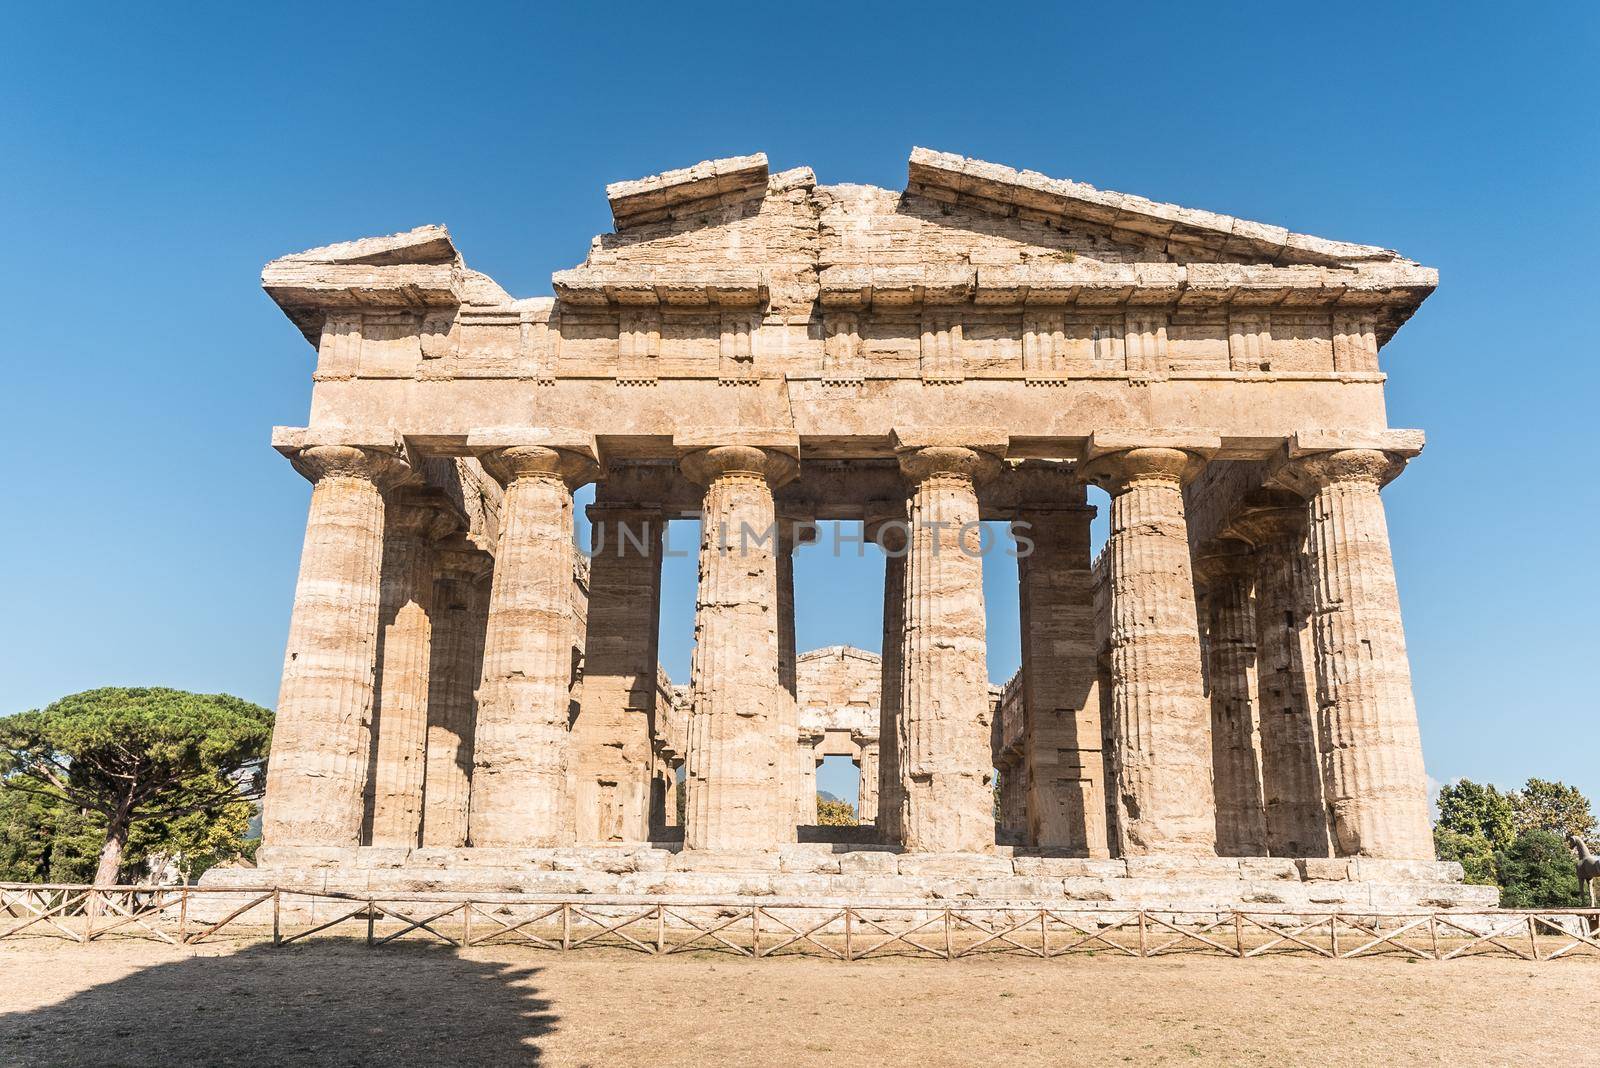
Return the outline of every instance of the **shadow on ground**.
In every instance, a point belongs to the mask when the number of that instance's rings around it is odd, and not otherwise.
[[[8,1066],[126,1065],[529,1065],[541,1063],[540,1039],[552,1031],[557,1018],[533,981],[540,969],[464,959],[447,946],[394,946],[377,953],[362,946],[324,943],[302,947],[252,946],[228,955],[192,957],[148,966],[41,1008],[0,1015],[0,1064]],[[15,971],[4,980],[26,984],[28,977]],[[95,956],[84,953],[84,968],[96,968]]]

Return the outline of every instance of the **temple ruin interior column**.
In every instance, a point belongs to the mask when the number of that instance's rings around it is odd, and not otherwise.
[[[1015,769],[1027,844],[1092,857],[1108,857],[1097,657],[1094,629],[1094,583],[1090,547],[1090,525],[1096,510],[1086,504],[1084,488],[1063,468],[1037,480],[1046,483],[1015,516],[1014,529],[1017,537],[1024,730],[1023,756]]]
[[[881,842],[900,845],[904,840],[903,819],[905,796],[901,777],[904,749],[901,696],[906,604],[905,599],[906,556],[909,550],[905,500],[880,503],[864,534],[885,552],[885,568],[882,633],[876,825]]]
[[[1335,855],[1417,859],[1433,857],[1425,772],[1381,487],[1403,470],[1404,456],[1372,449],[1350,447],[1290,459],[1279,475],[1306,496],[1307,534],[1314,574],[1313,603],[1320,737],[1323,750],[1323,780]]]
[[[1149,447],[1114,434],[1092,436],[1089,474],[1113,496],[1107,546],[1110,625],[1109,636],[1113,751],[1111,765],[1116,788],[1121,855],[1159,854],[1214,855],[1216,831],[1212,800],[1209,703],[1204,696],[1196,608],[1182,487],[1216,448],[1214,441],[1168,441]]]
[[[423,802],[422,845],[430,847],[461,847],[467,844],[476,701],[475,692],[481,679],[492,557],[460,536],[437,547],[427,712],[427,747]]]
[[[313,484],[268,769],[268,796],[263,819],[263,839],[270,846],[319,845],[352,846],[359,845],[371,739],[370,730],[385,514],[384,493],[410,473],[397,449],[348,445],[315,445],[294,450],[290,460]]]
[[[376,689],[372,714],[373,754],[368,783],[368,840],[373,846],[410,847],[420,845],[427,746],[435,566],[434,542],[461,526],[462,517],[439,489],[407,486],[393,491],[386,507],[376,664]]]
[[[777,515],[777,618],[779,661],[779,729],[782,740],[781,751],[788,759],[782,765],[778,789],[791,800],[791,813],[786,819],[793,827],[815,824],[816,818],[815,769],[805,767],[810,755],[801,748],[799,741],[799,710],[797,701],[794,554],[799,546],[815,540],[815,526],[805,515],[780,511]],[[785,841],[797,840],[797,832],[785,830]],[[808,779],[812,786],[807,793]]]
[[[614,498],[606,483],[601,483],[588,514],[591,524],[590,584],[581,709],[572,729],[576,762],[575,835],[580,842],[640,842],[649,840],[654,755],[651,730],[657,695],[657,649],[664,520],[660,508]]]
[[[788,779],[793,744],[783,744],[783,689],[780,674],[777,554],[773,489],[794,476],[797,465],[792,456],[771,448],[731,444],[692,451],[681,462],[687,476],[704,486],[691,710],[686,771],[686,848],[709,850],[768,849],[793,838],[786,824],[793,811],[792,793],[774,788]]]
[[[912,851],[987,852],[995,845],[990,743],[991,731],[977,481],[999,471],[998,458],[986,450],[952,445],[908,443],[899,441],[900,469],[913,486],[909,515],[909,553],[906,559],[902,707],[905,758],[899,774],[905,795],[903,842]]]
[[[879,757],[879,743],[875,740],[859,740],[861,755],[858,763],[859,777],[857,816],[860,823],[865,824],[869,823],[876,824],[878,811]]]
[[[564,843],[570,836],[569,760],[569,706],[572,681],[573,611],[572,489],[596,474],[593,450],[533,445],[512,445],[485,449],[478,455],[486,471],[504,486],[485,643],[484,676],[479,693],[470,806],[470,840],[474,846],[546,846]]]
[[[1254,705],[1257,634],[1252,599],[1253,562],[1247,545],[1227,539],[1197,562],[1206,591],[1206,681],[1209,692],[1217,853],[1224,856],[1265,856],[1267,849]]]
[[[1228,532],[1248,540],[1254,547],[1254,608],[1257,649],[1256,686],[1264,817],[1268,855],[1286,857],[1327,857],[1330,850],[1316,726],[1314,666],[1308,665],[1302,652],[1302,637],[1310,628],[1307,584],[1301,581],[1305,541],[1305,507],[1298,502],[1281,499],[1254,503],[1229,523]]]

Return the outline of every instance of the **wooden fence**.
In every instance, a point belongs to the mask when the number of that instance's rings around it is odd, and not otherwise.
[[[987,903],[874,902],[869,904],[677,897],[643,898],[509,894],[431,894],[367,896],[271,887],[257,889],[0,883],[0,940],[41,937],[85,943],[113,937],[133,937],[191,946],[227,935],[285,946],[321,935],[363,938],[368,947],[423,940],[461,947],[519,945],[560,952],[609,947],[656,955],[706,951],[756,958],[805,954],[847,961],[893,956],[952,959],[997,953],[1048,959],[1077,953],[1148,957],[1196,953],[1248,959],[1287,954],[1340,959],[1392,955],[1439,961],[1486,954],[1539,962],[1600,954],[1600,909],[1374,912],[1234,909],[1208,912]]]

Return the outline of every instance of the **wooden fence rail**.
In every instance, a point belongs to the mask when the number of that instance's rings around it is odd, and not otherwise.
[[[1207,911],[993,902],[942,905],[925,901],[853,903],[753,898],[558,896],[526,894],[467,894],[357,895],[276,887],[232,888],[0,883],[0,939],[55,938],[81,943],[126,936],[191,946],[227,934],[287,945],[327,933],[346,938],[358,933],[372,947],[420,939],[459,948],[516,944],[559,952],[605,947],[658,955],[706,951],[755,958],[807,954],[846,961],[892,956],[955,959],[996,953],[1041,958],[1100,953],[1146,957],[1194,953],[1249,959],[1288,954],[1340,959],[1392,955],[1437,961],[1487,955],[1542,961],[1600,954],[1600,909],[1376,912],[1236,909]]]

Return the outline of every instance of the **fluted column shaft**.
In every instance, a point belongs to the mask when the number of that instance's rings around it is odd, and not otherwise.
[[[686,761],[686,848],[714,850],[768,849],[792,838],[784,827],[793,811],[792,792],[784,792],[793,746],[782,739],[785,697],[779,674],[777,550],[773,488],[792,472],[793,461],[775,452],[747,446],[726,446],[697,451],[684,459],[685,472],[704,485],[695,646],[692,673],[692,705]]]
[[[1110,658],[1113,754],[1112,765],[1118,796],[1118,832],[1123,856],[1162,853],[1206,855],[1215,853],[1215,819],[1212,802],[1209,704],[1204,696],[1198,628],[1182,486],[1196,464],[1191,454],[1172,448],[1135,448],[1095,461],[1112,498],[1108,544],[1110,603]]]
[[[272,846],[319,845],[354,846],[360,842],[371,736],[370,730],[385,510],[383,492],[407,474],[405,464],[389,452],[353,446],[316,446],[300,450],[293,459],[297,468],[314,482],[290,628],[270,757],[263,827],[264,842]]]
[[[904,502],[897,502],[893,517],[876,525],[871,535],[885,553],[885,566],[881,658],[880,706],[876,827],[881,841],[887,844],[903,843],[905,791],[902,776],[904,745],[903,714],[901,695],[906,603],[905,584],[908,524],[904,520]]]
[[[963,447],[931,446],[901,452],[901,469],[912,482],[901,696],[904,743],[901,780],[905,794],[902,841],[909,850],[939,852],[988,852],[995,846],[990,741],[991,715],[987,669],[981,550],[976,480],[994,472],[998,462],[989,454]]]
[[[1090,551],[1090,524],[1096,510],[1084,504],[1061,503],[1054,507],[1029,507],[1017,515],[1021,659],[1025,729],[1023,761],[1015,768],[1028,844],[1091,857],[1108,856],[1094,608],[1094,581]],[[1081,486],[1072,495],[1083,501]]]
[[[1268,853],[1277,857],[1324,857],[1329,855],[1326,805],[1323,794],[1313,686],[1307,687],[1308,669],[1302,650],[1302,634],[1308,626],[1308,596],[1300,577],[1305,541],[1304,508],[1281,507],[1252,513],[1234,524],[1255,542],[1255,610],[1258,656],[1257,695],[1263,801]]]
[[[862,746],[859,764],[859,784],[857,814],[860,823],[876,823],[878,814],[879,748],[876,743],[869,743]]]
[[[1316,641],[1319,731],[1323,748],[1323,782],[1336,855],[1412,859],[1433,857],[1424,765],[1381,486],[1399,470],[1399,462],[1380,452],[1352,448],[1294,461],[1307,490],[1307,533],[1313,569],[1313,617]]]
[[[387,506],[382,568],[373,727],[373,761],[369,782],[369,841],[373,846],[412,847],[420,844],[425,773],[435,567],[434,541],[455,526],[455,516],[426,490],[398,490]]]
[[[590,461],[571,452],[539,446],[517,446],[494,449],[480,456],[487,471],[505,486],[485,639],[484,674],[480,689],[471,790],[470,839],[474,846],[534,847],[561,844],[571,835],[571,800],[567,795],[570,754],[569,709],[575,629],[571,606],[573,571],[571,482],[590,473]]]
[[[467,845],[477,688],[482,677],[482,664],[490,594],[487,580],[491,563],[486,553],[464,546],[442,550],[438,558],[438,580],[435,586],[427,714],[428,724],[422,843],[429,847],[459,847]]]
[[[1266,856],[1266,832],[1257,745],[1253,687],[1256,667],[1256,628],[1251,595],[1250,558],[1241,547],[1235,555],[1210,557],[1206,562],[1208,637],[1206,648],[1210,694],[1214,800],[1216,811],[1216,851],[1223,856]]]
[[[650,833],[651,783],[654,764],[651,731],[656,701],[658,631],[663,522],[660,509],[606,501],[602,493],[589,511],[592,539],[583,698],[573,732],[578,766],[575,820],[578,841],[647,842]]]
[[[811,759],[809,750],[801,748],[799,728],[794,572],[794,554],[799,545],[808,540],[809,527],[806,521],[793,515],[781,514],[777,516],[778,530],[776,559],[777,589],[777,625],[779,660],[779,721],[781,764],[780,790],[790,801],[791,808],[783,827],[784,841],[797,841],[797,826],[816,824],[815,790],[806,793],[807,779],[814,779],[814,769],[809,777],[804,764]]]

